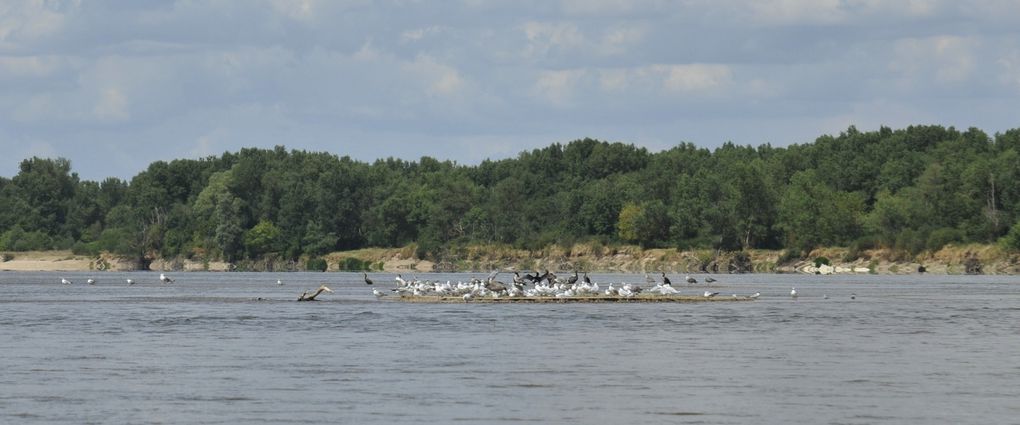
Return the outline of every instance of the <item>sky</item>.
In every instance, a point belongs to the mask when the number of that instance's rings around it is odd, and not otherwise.
[[[710,149],[729,141],[744,145],[809,143],[822,134],[837,134],[854,124],[861,131],[925,124],[980,128],[990,135],[1020,126],[1020,0],[672,0],[440,0],[428,1],[290,0],[184,1],[134,0],[110,1],[11,0],[0,2],[0,176],[13,177],[23,159],[32,157],[67,158],[82,179],[132,178],[154,161],[205,157],[252,147],[324,151],[369,162],[389,156],[412,160],[425,156],[467,164],[512,157],[523,151],[587,137],[642,146],[655,153],[686,141]]]

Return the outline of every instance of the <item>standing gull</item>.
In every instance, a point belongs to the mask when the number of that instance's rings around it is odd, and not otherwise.
[[[163,273],[161,273],[159,279],[162,283],[172,283],[176,281]]]

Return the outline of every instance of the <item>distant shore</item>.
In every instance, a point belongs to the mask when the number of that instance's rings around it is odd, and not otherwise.
[[[783,261],[783,251],[753,250],[741,252],[723,252],[707,250],[644,249],[634,246],[617,246],[613,247],[578,244],[567,249],[555,246],[533,251],[516,249],[504,246],[479,246],[466,248],[437,260],[425,260],[414,257],[414,247],[366,249],[331,253],[322,257],[326,262],[328,271],[341,271],[354,260],[372,272],[410,273],[505,270],[550,270],[556,272],[580,271],[610,273],[766,273],[846,274],[1020,274],[1020,255],[1005,252],[993,245],[948,246],[936,252],[928,252],[915,256],[883,250],[870,250],[857,253],[852,259],[847,248],[827,248],[814,250],[804,258]],[[163,259],[152,261],[147,268],[129,260],[110,255],[92,256],[76,255],[68,251],[34,251],[30,252],[3,252],[0,267],[2,271],[129,271],[136,270],[217,271],[305,271],[304,261],[282,261],[258,260],[237,264],[227,262],[184,259]]]

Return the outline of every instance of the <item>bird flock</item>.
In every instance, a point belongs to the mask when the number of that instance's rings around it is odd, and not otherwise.
[[[581,275],[575,270],[571,276],[560,277],[547,270],[545,272],[522,275],[515,270],[509,283],[497,279],[501,271],[494,271],[484,278],[473,278],[467,281],[446,281],[420,280],[415,277],[409,280],[398,274],[394,279],[397,286],[389,291],[399,297],[415,297],[460,298],[466,301],[487,298],[495,299],[506,298],[516,299],[541,298],[621,298],[675,296],[681,295],[681,291],[673,286],[671,281],[665,273],[661,273],[661,281],[645,274],[646,287],[635,283],[608,283],[605,287],[591,280],[586,272]],[[372,289],[373,296],[383,298],[391,295],[378,289]],[[707,299],[718,296],[718,292],[706,291],[700,295]],[[686,275],[684,281],[690,284],[698,283],[697,279]],[[365,283],[371,286],[374,282],[364,273]],[[715,278],[707,277],[705,282],[716,282]],[[742,297],[749,299],[757,298],[758,294]],[[733,298],[742,298],[734,293]],[[699,296],[695,292],[689,296]]]
[[[175,279],[172,278],[164,273],[160,273],[158,280],[159,283],[163,284],[167,284],[174,283]],[[60,280],[61,284],[66,285],[72,285],[75,283],[73,281],[63,276]],[[98,281],[96,278],[88,277],[85,282],[89,285],[95,285]],[[131,278],[127,278],[123,281],[128,285],[133,285],[137,282]]]

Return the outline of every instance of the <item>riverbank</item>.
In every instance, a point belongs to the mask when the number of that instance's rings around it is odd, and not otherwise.
[[[911,256],[901,252],[880,249],[852,252],[846,248],[830,248],[816,249],[803,258],[786,258],[781,250],[752,250],[740,252],[725,252],[708,250],[645,249],[635,246],[605,246],[589,244],[578,244],[568,248],[554,246],[539,250],[524,250],[498,245],[476,246],[459,249],[439,259],[420,259],[414,256],[415,246],[399,248],[375,248],[331,253],[322,257],[329,272],[350,269],[353,263],[377,272],[487,271],[496,269],[529,271],[534,270],[636,273],[717,273],[898,274],[1020,274],[1020,255],[1003,251],[996,245],[949,245],[938,251]],[[127,271],[143,269],[137,262],[109,255],[93,256],[76,255],[68,251],[0,252],[0,270],[13,271]],[[174,258],[157,260],[149,264],[148,270],[213,271],[249,270],[254,271],[302,271],[307,269],[304,261],[251,261],[241,265],[223,262]]]

